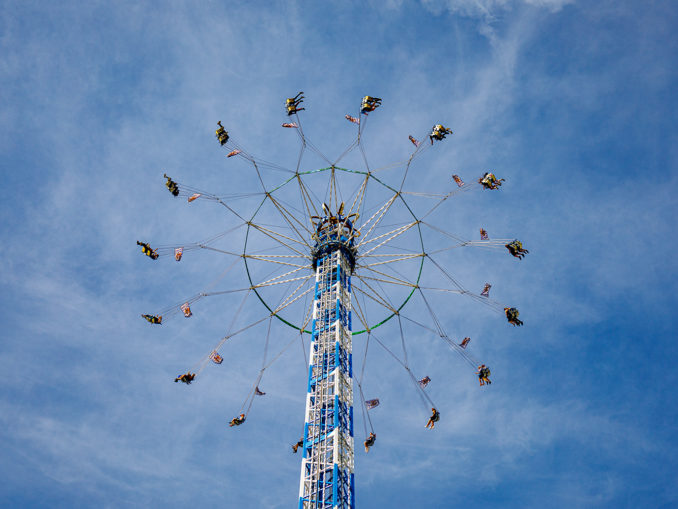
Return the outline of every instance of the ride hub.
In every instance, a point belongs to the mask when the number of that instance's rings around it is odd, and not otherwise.
[[[354,271],[357,249],[354,245],[355,233],[353,225],[348,217],[344,218],[341,214],[333,215],[328,214],[320,219],[317,224],[316,231],[314,235],[315,244],[311,251],[312,263],[312,267],[315,272],[319,260],[336,250],[341,250],[348,262],[352,273]],[[323,207],[325,211],[328,208]]]

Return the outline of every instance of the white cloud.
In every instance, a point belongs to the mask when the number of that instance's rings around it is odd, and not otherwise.
[[[458,14],[469,17],[479,17],[489,21],[493,20],[504,11],[519,7],[523,4],[546,9],[552,12],[557,12],[566,5],[574,3],[574,0],[436,0],[423,0],[422,2],[426,7],[434,12],[439,13],[446,10],[452,14]]]

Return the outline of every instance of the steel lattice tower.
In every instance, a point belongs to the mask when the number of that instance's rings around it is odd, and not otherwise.
[[[315,271],[315,288],[309,364],[308,390],[306,404],[302,465],[301,471],[299,509],[351,509],[355,507],[354,498],[353,380],[352,363],[351,302],[351,276],[355,263],[355,252],[351,222],[340,215],[326,217],[318,224],[315,236],[316,243],[312,252],[313,264]]]

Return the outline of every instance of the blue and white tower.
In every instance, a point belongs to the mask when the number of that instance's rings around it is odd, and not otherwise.
[[[351,275],[355,265],[354,237],[359,233],[354,230],[350,220],[341,216],[343,203],[337,216],[330,215],[327,206],[322,207],[327,215],[319,220],[314,237],[315,245],[311,253],[315,272],[315,290],[309,364],[308,388],[305,417],[303,457],[301,471],[299,509],[351,509],[355,507],[354,496],[353,380],[352,363],[351,302]]]

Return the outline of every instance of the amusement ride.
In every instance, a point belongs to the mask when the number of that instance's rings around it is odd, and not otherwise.
[[[241,194],[219,195],[177,182],[165,174],[166,188],[175,197],[183,197],[192,206],[208,201],[224,207],[236,225],[201,242],[151,247],[150,243],[137,241],[143,254],[154,260],[165,256],[181,262],[192,250],[209,250],[231,259],[220,279],[239,266],[247,277],[245,286],[221,291],[204,291],[156,313],[141,316],[151,324],[160,326],[175,316],[191,317],[198,300],[218,295],[243,293],[236,317],[248,303],[258,301],[264,316],[227,333],[188,371],[175,377],[175,382],[191,385],[206,367],[223,364],[227,341],[268,320],[264,362],[239,413],[229,423],[231,427],[244,426],[255,399],[266,394],[260,387],[264,373],[297,339],[308,352],[308,377],[303,435],[291,448],[302,453],[298,509],[355,508],[354,456],[355,452],[354,405],[359,405],[363,419],[366,452],[375,445],[376,435],[368,412],[380,404],[379,399],[366,400],[363,391],[366,353],[371,342],[391,354],[404,369],[431,414],[425,427],[432,429],[442,416],[426,390],[431,377],[415,374],[408,361],[403,324],[415,325],[427,334],[441,338],[475,371],[481,386],[490,384],[490,369],[472,356],[469,336],[455,341],[445,333],[432,292],[456,293],[472,299],[503,315],[514,327],[522,325],[518,310],[491,299],[489,282],[477,294],[465,288],[438,259],[440,252],[465,247],[505,250],[519,260],[529,253],[517,239],[492,239],[482,227],[476,240],[465,239],[432,222],[432,214],[453,197],[466,192],[499,190],[504,182],[488,170],[466,182],[458,175],[450,175],[450,190],[427,192],[407,189],[417,160],[426,151],[443,142],[453,131],[438,123],[421,139],[411,135],[402,142],[413,148],[405,160],[379,168],[370,168],[363,141],[368,118],[381,106],[382,99],[365,95],[355,116],[345,115],[345,120],[354,126],[356,137],[336,159],[328,159],[303,132],[300,113],[305,99],[302,92],[285,101],[286,120],[281,127],[298,135],[300,146],[295,168],[277,165],[250,154],[218,121],[215,135],[227,158],[241,158],[252,169],[257,189]],[[273,320],[289,326],[291,340],[275,357],[267,358]],[[395,355],[380,331],[390,324],[402,341],[403,359]],[[365,336],[361,371],[354,371],[353,336]],[[319,168],[305,168],[303,155],[310,149],[327,164]],[[428,251],[424,241],[430,233],[450,242],[445,248]],[[407,316],[406,305],[417,297],[429,315]],[[429,286],[422,277],[426,266],[436,272],[437,286]],[[341,164],[349,154],[359,154],[360,167],[346,168]],[[238,249],[222,244],[238,231],[243,245]]]

